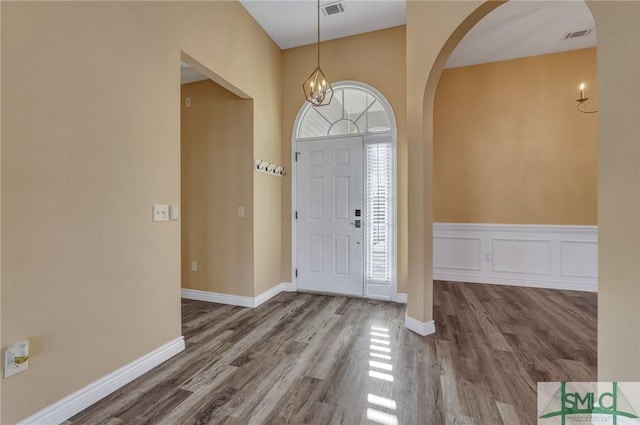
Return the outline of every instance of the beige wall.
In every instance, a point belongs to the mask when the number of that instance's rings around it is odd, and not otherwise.
[[[394,110],[398,128],[398,292],[406,292],[407,236],[407,195],[406,191],[407,173],[406,123],[405,46],[405,27],[403,26],[335,40],[321,43],[321,65],[331,82],[349,80],[363,82],[376,88],[386,97]],[[313,70],[316,65],[316,45],[310,45],[283,51],[284,74],[282,129],[283,133],[282,158],[289,169],[291,156],[291,136],[296,117],[304,101],[301,85]],[[285,281],[291,281],[291,179],[289,175],[284,179],[282,215],[282,276]]]
[[[253,207],[253,170],[249,165],[253,158],[253,127],[247,124],[253,122],[253,101],[242,99],[210,80],[181,85],[181,162],[182,252],[182,288],[245,296],[254,296],[253,241],[253,222],[249,217]],[[244,206],[248,217],[238,218],[237,206]],[[191,272],[191,261],[198,261],[197,272]],[[184,101],[188,96],[191,100],[191,107],[187,108]]]
[[[640,83],[640,2],[588,2],[595,17],[598,41],[598,65],[600,124],[598,225],[599,229],[598,353],[598,379],[604,381],[640,381],[640,107],[637,100]]]
[[[281,221],[283,192],[282,191],[282,182],[283,178],[256,172],[254,176],[254,289],[253,296],[257,296],[268,290],[277,284],[288,280],[282,279],[281,270],[282,256],[281,251],[282,225]],[[278,155],[270,156],[255,156],[273,163],[283,164]]]
[[[2,2],[2,185],[1,189],[2,221],[2,348],[27,337],[33,342],[29,371],[2,381],[2,423],[12,424],[180,335],[180,222],[151,223],[152,203],[180,203],[180,110],[179,61],[182,50],[253,99],[254,108],[253,150],[265,145],[279,153],[280,128],[281,52],[238,2]],[[248,210],[247,222],[254,219]]]
[[[407,60],[407,127],[408,149],[408,248],[408,306],[407,315],[423,323],[433,320],[433,269],[432,265],[433,215],[432,193],[433,181],[433,102],[436,86],[445,63],[451,52],[469,29],[491,10],[501,4],[497,2],[467,1],[461,2],[439,1],[408,1],[407,6],[406,54]]]
[[[1,276],[1,271],[0,274],[0,342],[2,341],[2,332],[1,319],[2,315],[1,310],[1,295],[2,291]],[[0,2],[0,50],[1,52],[2,25],[1,27],[2,17],[2,2]],[[2,394],[1,390],[2,386],[2,380],[0,377],[0,424],[2,420],[2,404],[1,402],[2,398]],[[1,106],[2,102],[0,100],[0,139],[1,141],[2,127],[1,125],[2,121],[2,115]],[[0,222],[1,224],[1,195],[0,197]],[[0,241],[1,241],[2,227],[0,224]],[[1,59],[2,55],[0,53],[0,71],[2,68],[1,63]],[[0,244],[0,265],[1,263],[1,243]],[[1,167],[0,169],[0,189],[1,187]],[[2,98],[1,93],[1,83],[0,86],[0,99]],[[0,154],[0,165],[1,163],[1,152]],[[1,150],[1,142],[0,144],[0,152]]]
[[[254,208],[253,214],[254,224],[254,296],[258,296],[275,285],[283,282],[281,270],[282,256],[282,226],[281,217],[283,193],[283,178],[254,172],[253,186]],[[279,164],[284,164],[281,157],[282,147],[287,139],[286,133],[281,130],[282,119],[283,87],[282,83],[283,69],[282,52],[278,49],[278,55],[272,54],[265,58],[265,63],[251,72],[262,74],[262,78],[269,82],[262,89],[271,106],[265,108],[255,109],[254,118],[255,137],[260,139],[261,143],[254,143],[254,159],[260,159]],[[254,164],[252,159],[249,166]],[[256,131],[262,132],[259,136]]]
[[[547,55],[444,70],[437,86],[434,110],[434,167],[433,212],[435,222],[593,225],[597,223],[597,178],[598,114],[581,114],[577,109],[578,85],[583,80],[589,97],[588,108],[597,108],[596,48]]]
[[[282,119],[277,94],[284,74],[282,105],[289,105],[299,76],[293,67],[278,74],[279,51],[237,2],[151,3],[71,2],[67,3],[2,2],[2,155],[1,159],[2,269],[2,347],[28,336],[33,344],[30,370],[2,382],[2,423],[13,423],[179,335],[180,231],[177,223],[150,223],[152,202],[179,202],[179,57],[181,48],[254,100],[254,154],[289,157],[290,147],[262,152],[257,146],[275,146],[281,135],[271,119],[283,124],[285,142],[295,116],[289,109]],[[600,125],[598,225],[600,229],[599,379],[640,380],[640,108],[634,95],[640,85],[640,4],[632,2],[589,2],[597,22]],[[408,3],[406,42],[406,132],[408,151],[408,271],[409,315],[423,322],[432,318],[431,244],[433,97],[442,66],[457,42],[475,22],[497,4],[478,1]],[[400,63],[384,86],[355,74],[363,65],[354,60],[350,70],[325,69],[332,79],[358,79],[378,87],[392,102],[400,124],[403,98],[394,101],[390,87],[405,74]],[[289,243],[288,199],[285,194],[282,211],[284,241]],[[353,55],[374,56],[346,50],[340,64]],[[283,261],[283,278],[290,270]],[[291,186],[284,180],[287,195]]]

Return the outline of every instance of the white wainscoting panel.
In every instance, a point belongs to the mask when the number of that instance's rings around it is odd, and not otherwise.
[[[546,275],[551,275],[551,240],[545,240],[505,239],[498,239],[494,238],[492,241],[492,270],[496,272],[519,273]]]
[[[596,242],[589,243],[578,241],[571,241],[567,240],[561,242],[562,267],[561,272],[563,276],[586,277],[597,276],[598,272],[598,246]]]
[[[470,270],[480,271],[481,267],[481,260],[480,256],[481,250],[481,238],[451,237],[438,237],[434,236],[434,244],[437,243],[438,251],[434,250],[434,263],[438,263],[440,268]]]
[[[434,279],[438,280],[501,284],[587,291],[597,291],[598,268],[597,261],[598,255],[597,226],[529,225],[468,224],[448,223],[434,223],[433,257]]]

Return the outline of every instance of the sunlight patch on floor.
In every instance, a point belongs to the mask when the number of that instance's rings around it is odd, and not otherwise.
[[[371,326],[369,372],[368,370],[369,377],[391,383],[394,381],[393,375],[385,372],[392,372],[393,370],[390,339],[388,329],[380,326]],[[375,407],[367,407],[366,416],[369,421],[384,425],[398,425],[399,422],[397,416],[391,412],[387,412],[381,409],[394,411],[397,407],[395,400],[378,395],[369,393],[367,396],[367,403]],[[380,373],[380,370],[386,371]],[[387,362],[381,361],[386,360]]]

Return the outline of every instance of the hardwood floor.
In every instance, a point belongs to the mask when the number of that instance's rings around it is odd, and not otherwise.
[[[361,299],[307,294],[283,293],[255,310],[183,299],[183,331],[188,349],[72,418],[68,424],[228,424],[417,424],[532,425],[536,423],[536,381],[596,381],[596,294],[591,293],[486,285],[436,282],[434,293],[437,334],[422,338],[404,328],[405,305]]]

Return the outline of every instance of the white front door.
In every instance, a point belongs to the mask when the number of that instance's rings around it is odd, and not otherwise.
[[[364,287],[363,278],[364,247],[363,234],[364,223],[363,198],[363,136],[356,136],[297,142],[296,181],[296,231],[297,285],[299,289],[362,296]]]

